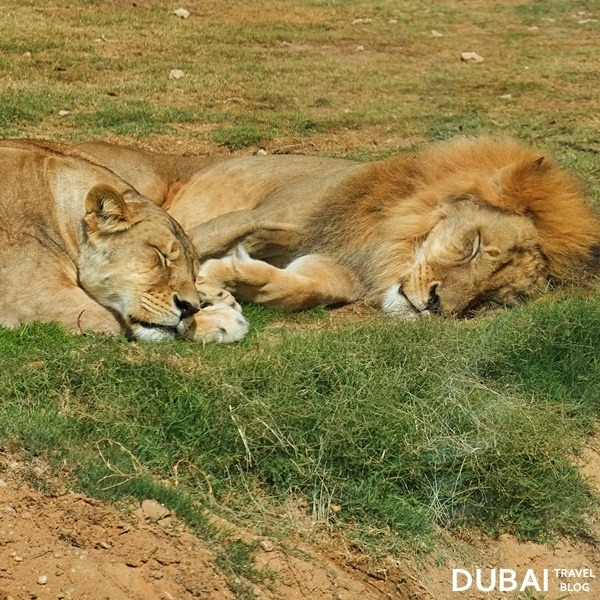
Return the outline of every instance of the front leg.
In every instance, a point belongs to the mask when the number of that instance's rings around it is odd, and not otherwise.
[[[282,270],[263,261],[252,259],[241,245],[234,252],[221,259],[214,259],[204,262],[199,275],[207,282],[222,287],[230,292],[238,299],[290,310],[301,310],[320,305],[331,305],[351,302],[359,299],[359,287],[355,278],[349,270],[325,256],[314,254],[298,258]]]

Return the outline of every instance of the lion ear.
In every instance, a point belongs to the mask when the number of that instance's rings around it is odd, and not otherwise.
[[[540,192],[544,190],[548,183],[544,183],[547,179],[548,174],[552,168],[552,163],[548,158],[542,155],[535,159],[511,164],[498,170],[492,179],[492,183],[497,193],[502,199],[502,207],[515,212],[521,213],[527,210],[529,200],[540,195]]]
[[[127,204],[121,195],[110,186],[101,184],[93,187],[88,193],[85,202],[86,214],[84,220],[90,233],[96,232],[107,234],[114,233],[126,230],[131,226],[131,211]]]

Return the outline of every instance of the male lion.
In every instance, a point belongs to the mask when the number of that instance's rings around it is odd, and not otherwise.
[[[0,174],[2,181],[0,196],[0,289],[0,324],[11,327],[33,322],[58,322],[71,331],[122,332],[130,338],[148,340],[178,337],[227,342],[239,339],[247,331],[247,325],[232,298],[204,298],[203,305],[194,281],[199,265],[195,250],[180,225],[163,210],[106,168],[97,164],[80,152],[57,144],[13,140],[0,142]]]
[[[600,239],[600,219],[588,205],[577,181],[547,156],[508,139],[466,138],[432,146],[421,152],[365,164],[344,160],[299,156],[272,156],[235,158],[201,164],[191,177],[179,179],[165,166],[174,159],[95,142],[82,146],[117,172],[127,168],[131,184],[141,189],[151,184],[161,191],[153,197],[188,231],[202,259],[201,278],[231,292],[236,298],[291,309],[350,302],[362,299],[397,317],[410,318],[430,313],[462,317],[496,306],[510,306],[541,293],[551,284],[577,280],[597,270]]]

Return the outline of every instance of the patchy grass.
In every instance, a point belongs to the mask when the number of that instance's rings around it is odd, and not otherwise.
[[[49,325],[0,332],[3,400],[0,406],[0,432],[4,446],[50,457],[56,465],[66,463],[85,491],[102,496],[157,497],[201,529],[204,525],[195,501],[213,501],[243,519],[262,519],[262,503],[280,502],[290,495],[300,498],[312,516],[350,535],[358,546],[375,555],[429,549],[434,527],[482,529],[492,535],[509,531],[529,540],[584,535],[598,503],[571,463],[598,419],[599,360],[598,299],[560,299],[471,323],[427,322],[403,324],[377,318],[364,323],[314,326],[328,312],[321,310],[298,316],[249,307],[254,332],[243,343],[223,348],[172,343],[153,348],[95,336],[74,338]],[[272,152],[318,153],[369,160],[463,133],[507,133],[552,151],[561,163],[579,173],[597,204],[600,194],[598,171],[598,8],[590,1],[495,2],[436,2],[333,0],[230,2],[187,2],[192,17],[178,20],[163,2],[27,1],[3,0],[0,27],[0,135],[78,141],[99,137],[160,150],[252,154],[260,145]],[[249,548],[231,546],[223,568],[244,571]],[[486,61],[475,65],[460,62],[461,51],[477,51]],[[174,68],[185,71],[183,79],[168,78]]]
[[[380,543],[399,552],[409,545],[428,547],[433,523],[448,528],[478,527],[493,535],[507,531],[527,539],[546,540],[561,535],[585,535],[585,515],[594,509],[594,498],[568,457],[580,449],[599,414],[597,391],[600,385],[600,334],[588,325],[598,317],[600,302],[592,299],[530,306],[475,323],[432,321],[404,324],[378,319],[365,325],[350,324],[329,332],[310,329],[274,332],[266,321],[247,340],[233,347],[207,347],[201,352],[192,344],[176,343],[150,347],[95,336],[74,338],[51,326],[1,332],[5,367],[0,383],[5,391],[0,414],[0,435],[11,444],[71,465],[86,491],[99,495],[152,495],[181,513],[187,510],[173,490],[159,493],[147,478],[177,478],[182,490],[198,498],[210,497],[250,517],[255,510],[254,489],[283,502],[288,494],[304,498],[315,518],[349,530],[359,545],[373,546],[373,531],[388,531]]]

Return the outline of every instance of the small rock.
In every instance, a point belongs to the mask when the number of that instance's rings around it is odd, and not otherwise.
[[[484,58],[475,52],[462,52],[461,55],[461,59],[463,62],[472,63],[479,63],[484,62]]]
[[[397,19],[389,19],[388,22],[390,24],[396,24],[398,22]]]
[[[360,45],[355,48],[355,51],[360,52],[364,51],[365,49],[366,48],[362,45]]]
[[[358,19],[354,19],[352,22],[353,25],[362,24],[369,24],[373,22],[373,19],[371,18],[356,18]]]
[[[21,562],[23,561],[23,557],[20,556],[20,555],[16,555],[13,557],[16,562]]]
[[[435,38],[439,38],[443,37],[443,34],[440,32],[436,30],[431,30],[431,36]]]
[[[28,51],[24,52],[22,56],[28,58],[30,58],[32,55],[32,53]]]
[[[172,79],[179,79],[184,78],[185,74],[182,70],[176,69],[172,69],[169,73],[169,78]]]
[[[46,585],[48,582],[48,577],[45,575],[40,575],[37,581],[38,585]]]
[[[509,93],[508,93],[500,96],[501,99],[507,100],[511,100],[513,96]]]
[[[269,154],[267,150],[262,148],[259,148],[256,153],[256,155],[260,156],[264,156]]]
[[[0,488],[5,487],[6,487],[7,484],[6,483],[4,480],[0,479]]]
[[[109,543],[105,541],[101,541],[99,545],[104,549],[109,549],[111,547]]]
[[[145,518],[146,518],[152,521],[157,521],[165,518],[171,515],[171,512],[163,505],[159,503],[154,500],[144,500],[141,505],[141,509]]]
[[[63,109],[58,112],[59,117],[60,116],[66,116],[70,114],[70,111],[68,110]]]
[[[177,8],[173,13],[173,15],[183,19],[185,19],[189,18],[190,14],[190,13],[187,9],[183,8]]]
[[[286,47],[288,47],[292,44],[289,42],[284,40],[284,41],[281,42],[281,46]]]
[[[268,552],[272,552],[274,549],[274,544],[269,540],[263,540],[259,543],[263,551]]]

